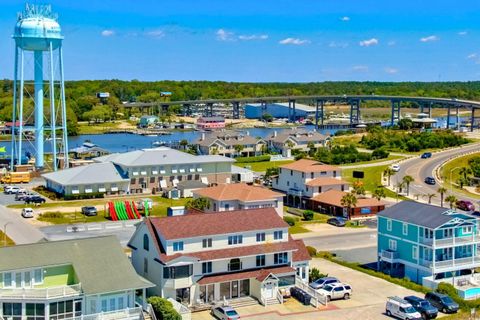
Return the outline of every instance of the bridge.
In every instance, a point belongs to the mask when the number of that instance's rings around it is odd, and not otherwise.
[[[213,115],[213,106],[216,104],[223,104],[232,107],[232,117],[237,120],[240,116],[240,106],[251,103],[259,103],[266,111],[267,103],[280,102],[288,102],[289,113],[289,120],[296,119],[296,103],[301,102],[315,106],[315,122],[316,126],[323,125],[324,119],[324,108],[327,103],[342,103],[350,105],[350,125],[360,124],[361,103],[368,101],[385,101],[390,102],[391,108],[391,115],[390,122],[393,126],[400,118],[401,104],[406,102],[418,105],[421,113],[427,112],[431,117],[431,110],[433,106],[441,108],[447,108],[447,128],[450,128],[450,121],[452,114],[452,109],[456,110],[456,116],[458,119],[460,107],[471,111],[470,117],[471,121],[471,132],[474,128],[475,114],[476,109],[480,109],[480,101],[475,101],[452,98],[419,97],[403,96],[369,95],[326,95],[322,96],[283,96],[265,97],[221,99],[190,100],[162,102],[140,103],[130,103],[124,104],[124,107],[131,108],[139,108],[143,113],[145,109],[152,115],[154,112],[167,111],[170,106],[176,106],[181,105],[184,114],[189,115],[191,114],[193,106],[205,106],[204,114],[208,116]]]

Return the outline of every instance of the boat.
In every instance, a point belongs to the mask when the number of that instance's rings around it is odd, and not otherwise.
[[[151,144],[156,147],[165,146],[166,144],[166,142],[164,141],[155,141]]]

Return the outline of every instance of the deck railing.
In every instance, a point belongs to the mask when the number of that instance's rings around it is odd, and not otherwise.
[[[4,288],[0,289],[0,298],[10,298],[33,299],[47,299],[65,297],[82,295],[81,284],[76,284],[74,285],[70,285],[54,287],[44,288]]]

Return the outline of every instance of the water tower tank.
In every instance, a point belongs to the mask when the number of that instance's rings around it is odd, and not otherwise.
[[[57,20],[57,16],[52,13],[50,6],[27,5],[24,12],[19,14],[15,28],[13,38],[15,39],[17,46],[24,50],[33,51],[45,51],[50,50],[50,42],[51,42],[54,50],[58,48],[63,38],[60,26]]]

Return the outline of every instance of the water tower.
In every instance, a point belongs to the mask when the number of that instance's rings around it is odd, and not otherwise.
[[[39,169],[44,168],[44,148],[45,140],[51,143],[51,149],[53,164],[52,170],[57,170],[57,156],[62,154],[65,160],[63,167],[68,167],[68,151],[67,128],[64,77],[61,28],[57,20],[57,15],[53,13],[50,5],[38,5],[26,4],[24,12],[19,13],[13,36],[15,43],[15,60],[13,100],[11,167],[16,163],[21,163],[24,153],[31,150],[35,157],[35,167]],[[49,108],[44,111],[44,101],[48,99]],[[26,127],[34,121],[34,126]]]

